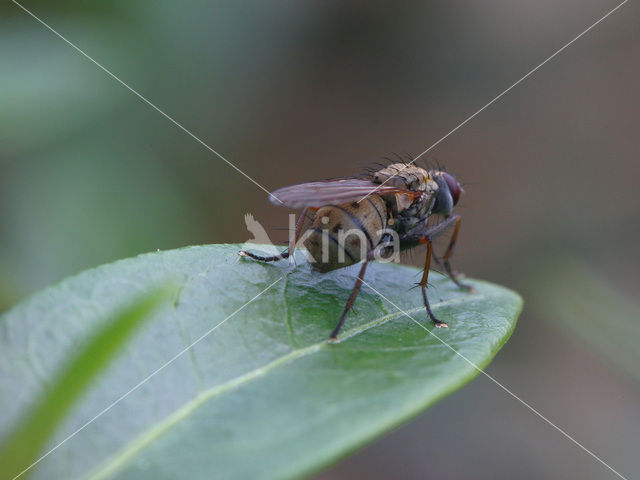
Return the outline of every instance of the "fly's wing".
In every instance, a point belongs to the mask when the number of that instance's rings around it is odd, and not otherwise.
[[[419,192],[403,189],[397,187],[377,184],[365,179],[351,178],[303,183],[278,189],[270,195],[271,202],[276,205],[281,205],[297,209],[307,207],[316,207],[328,205],[337,205],[360,200],[370,194],[384,195],[389,194],[401,194],[406,195],[412,199],[420,195]]]

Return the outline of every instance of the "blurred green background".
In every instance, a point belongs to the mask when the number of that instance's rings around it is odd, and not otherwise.
[[[147,1],[47,2],[29,0],[25,6],[269,190],[292,183],[359,173],[363,164],[394,152],[418,154],[616,5],[616,1],[347,2],[191,2]],[[637,33],[640,5],[630,2],[434,149],[426,158],[444,163],[467,187],[458,210],[464,218],[455,264],[460,271],[512,287],[524,295],[525,309],[516,332],[488,372],[624,475],[640,475],[640,355],[638,248],[640,233],[639,101],[640,43]],[[151,250],[249,240],[243,216],[247,211],[272,229],[274,239],[286,241],[287,211],[271,206],[263,192],[8,0],[0,8],[0,311],[39,289],[83,269]],[[613,474],[485,378],[480,378],[417,419],[317,477],[322,479],[367,478],[613,478]]]

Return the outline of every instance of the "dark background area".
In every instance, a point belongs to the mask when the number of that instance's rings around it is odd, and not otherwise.
[[[419,154],[618,4],[610,1],[352,2],[118,2],[26,2],[22,4],[270,191],[291,183],[359,173],[362,165],[394,152]],[[639,5],[629,2],[432,150],[425,158],[443,163],[467,186],[458,210],[464,217],[454,265],[465,273],[512,287],[524,296],[525,308],[514,335],[487,372],[628,478],[640,474],[640,392],[638,243],[640,239],[640,177],[638,135],[640,91]],[[248,211],[273,232],[273,240],[286,241],[287,211],[270,205],[262,191],[11,2],[0,5],[0,311],[35,291],[86,268],[144,252],[195,244],[243,242],[250,238],[242,216]],[[481,377],[413,421],[318,476],[323,479],[354,478],[615,478],[614,474],[486,378]]]

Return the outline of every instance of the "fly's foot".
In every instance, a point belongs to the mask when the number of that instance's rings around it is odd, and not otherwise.
[[[453,272],[452,272],[450,268],[447,268],[447,273],[452,282],[456,284],[457,286],[463,290],[465,290],[470,293],[478,293],[478,292],[473,286],[468,284],[469,283],[464,283],[459,280],[458,279],[459,275],[457,273]]]
[[[453,283],[460,288],[467,291],[471,293],[477,293],[477,291],[472,285],[461,282],[458,278],[461,275],[456,272],[452,271],[450,264],[447,262],[445,262],[445,269],[447,274]]]
[[[463,283],[456,279],[453,279],[454,283],[460,288],[467,291],[468,292],[473,294],[478,293],[476,289],[471,285],[466,283]]]
[[[252,259],[257,261],[264,262],[274,262],[279,260],[284,259],[289,257],[289,252],[286,250],[280,254],[269,256],[261,256],[250,252],[246,250],[240,250],[238,253],[239,256]]]
[[[434,323],[437,328],[448,328],[448,324],[442,321],[432,318],[433,323]]]
[[[263,258],[258,255],[252,253],[246,250],[240,250],[239,252],[238,250],[238,255],[245,258],[250,258],[256,260],[260,260]]]
[[[340,343],[340,341],[337,337],[333,336],[332,336],[327,339],[327,343],[332,344],[336,344]]]
[[[471,285],[467,283],[464,283],[459,280],[457,276],[452,276],[452,281],[460,288],[467,291],[467,292],[475,294],[478,293],[477,289]]]

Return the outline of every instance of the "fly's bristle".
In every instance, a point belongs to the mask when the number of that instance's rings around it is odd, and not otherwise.
[[[398,162],[406,165],[406,162],[404,158],[397,153],[396,152],[392,152],[392,153],[398,160]]]
[[[383,163],[376,161],[368,161],[363,165],[361,169],[361,173],[356,177],[366,179],[371,179],[375,173],[382,169],[387,167],[387,165]]]
[[[412,164],[414,164],[414,156],[406,151],[404,151],[404,155],[407,161],[407,163]]]

